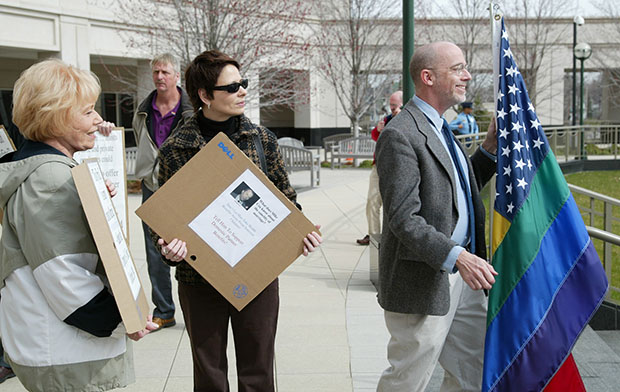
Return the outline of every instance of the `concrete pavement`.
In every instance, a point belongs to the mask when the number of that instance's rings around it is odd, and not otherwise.
[[[309,184],[309,172],[293,173],[291,183],[300,190],[298,199],[307,217],[314,222],[321,224],[325,241],[320,250],[307,257],[300,257],[280,276],[280,296],[281,302],[276,349],[276,379],[278,392],[333,391],[374,391],[379,377],[388,364],[385,358],[388,334],[383,321],[382,311],[377,304],[375,290],[368,278],[369,262],[369,248],[355,244],[355,240],[366,234],[365,207],[369,170],[357,169],[321,170],[321,186],[313,189],[300,189]],[[124,391],[156,391],[171,392],[192,390],[192,370],[191,351],[180,308],[177,313],[178,325],[152,334],[134,344],[136,381]],[[589,391],[616,391],[620,380],[620,358],[593,330],[587,330],[576,347],[574,353]],[[147,293],[150,293],[140,222],[133,212],[140,205],[140,195],[130,195],[130,247]],[[232,391],[236,391],[234,343],[229,333],[229,376]],[[3,392],[25,391],[16,378],[2,384],[0,388]],[[441,380],[441,369],[437,369],[427,391],[438,391]],[[619,335],[611,331],[605,339],[616,343]]]

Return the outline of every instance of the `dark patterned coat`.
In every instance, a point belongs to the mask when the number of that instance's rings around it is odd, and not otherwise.
[[[246,116],[242,115],[234,119],[236,132],[229,136],[232,142],[242,151],[260,168],[260,160],[253,139],[253,134],[259,134],[262,143],[267,165],[267,176],[278,189],[290,200],[296,204],[296,193],[290,184],[281,155],[278,149],[277,139],[274,133],[262,126],[253,124]],[[208,143],[200,132],[197,116],[201,113],[196,113],[183,125],[175,130],[160,147],[158,159],[159,163],[159,174],[158,181],[161,186],[170,178]],[[162,257],[164,261],[169,265],[177,267],[175,276],[178,281],[187,284],[194,284],[207,283],[205,279],[201,276],[185,261],[178,263],[171,262]]]

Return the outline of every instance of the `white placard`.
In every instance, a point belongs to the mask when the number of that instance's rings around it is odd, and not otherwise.
[[[7,154],[15,151],[15,148],[5,128],[1,125],[0,126],[0,157],[1,157]]]
[[[189,224],[190,228],[226,261],[232,268],[283,220],[290,214],[290,210],[249,170],[245,170],[238,178],[233,181],[230,185]]]
[[[87,163],[99,200],[104,212],[106,220],[113,238],[115,248],[121,262],[125,274],[129,283],[134,300],[136,300],[139,293],[141,285],[130,253],[117,215],[112,203],[112,199],[110,196],[106,186],[102,171],[97,161],[89,161]]]
[[[121,226],[126,238],[128,234],[127,211],[127,186],[125,168],[124,128],[115,128],[109,136],[104,136],[97,132],[95,142],[95,147],[89,150],[76,152],[73,157],[78,163],[82,163],[84,160],[93,158],[98,160],[105,179],[109,179],[116,188],[117,194],[112,200],[118,214]]]

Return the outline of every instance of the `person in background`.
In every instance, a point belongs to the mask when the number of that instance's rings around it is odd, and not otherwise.
[[[462,135],[478,133],[479,129],[478,125],[473,115],[473,106],[472,102],[464,102],[461,104],[462,110],[457,116],[449,125],[451,131],[456,135]]]
[[[379,180],[376,168],[376,154],[373,160],[369,181],[366,209],[366,214],[368,225],[368,234],[361,239],[357,239],[356,242],[361,245],[368,245],[370,241],[370,234],[381,234],[381,221],[380,215],[382,203],[379,188]],[[389,105],[391,113],[379,122],[375,128],[371,131],[371,136],[373,140],[377,141],[381,132],[391,119],[399,113],[402,107],[402,103],[403,95],[402,91],[397,91],[389,97]]]
[[[25,388],[30,391],[105,390],[126,386],[134,380],[131,349],[126,336],[136,341],[158,327],[148,319],[145,330],[127,335],[116,302],[109,289],[106,276],[71,173],[77,163],[72,157],[75,152],[92,148],[101,118],[93,108],[101,90],[99,82],[94,73],[74,68],[54,58],[36,64],[24,71],[14,86],[13,120],[26,140],[17,152],[12,153],[11,162],[0,163],[0,206],[4,211],[0,241],[0,329],[5,358]],[[112,197],[116,192],[108,180],[107,185]]]
[[[137,145],[137,152],[135,168],[135,176],[141,180],[143,204],[158,188],[158,172],[157,157],[158,151],[163,142],[167,139],[174,128],[180,125],[193,114],[193,109],[187,95],[184,90],[177,86],[180,76],[178,60],[171,54],[165,53],[152,58],[151,65],[153,82],[156,88],[140,104],[134,116],[132,124]],[[160,256],[151,239],[148,226],[143,222],[143,227],[146,257],[149,276],[152,288],[151,298],[154,305],[153,320],[161,328],[176,326],[175,313],[175,306],[172,295],[172,284],[170,274],[170,267],[162,262]]]
[[[229,390],[226,350],[229,323],[231,323],[235,342],[238,391],[274,391],[274,347],[279,307],[279,291],[277,278],[239,312],[185,260],[187,253],[186,243],[180,239],[174,239],[168,244],[162,239],[157,239],[162,253],[169,265],[176,267],[179,297],[192,349],[194,380],[194,391],[224,392]],[[292,202],[296,203],[296,194],[290,183],[278,147],[276,135],[264,127],[252,123],[244,114],[248,84],[248,80],[241,77],[239,63],[222,52],[212,50],[201,53],[190,64],[185,72],[186,87],[196,113],[182,126],[176,129],[161,147],[158,160],[160,165],[159,182],[162,186],[212,139],[221,131],[259,167],[263,155],[266,165],[262,170],[272,183]],[[322,240],[318,233],[312,231],[304,240],[304,256],[318,247]]]

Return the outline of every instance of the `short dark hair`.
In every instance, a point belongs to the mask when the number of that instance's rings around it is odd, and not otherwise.
[[[205,89],[206,93],[209,98],[213,98],[213,89],[221,72],[226,65],[232,65],[240,69],[239,63],[229,56],[217,50],[209,50],[198,55],[189,65],[186,70],[185,75],[186,90],[189,96],[195,110],[198,110],[203,104],[198,93],[199,89]]]

